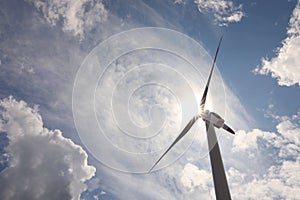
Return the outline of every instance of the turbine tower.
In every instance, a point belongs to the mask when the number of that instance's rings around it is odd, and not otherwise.
[[[205,122],[210,158],[212,172],[214,184],[216,199],[219,200],[230,200],[231,198],[225,172],[221,155],[214,127],[218,128],[222,128],[230,133],[235,134],[235,133],[229,126],[224,123],[225,121],[217,114],[208,110],[204,110],[207,95],[210,82],[215,65],[220,46],[222,41],[222,37],[221,37],[216,51],[212,67],[209,76],[200,104],[200,113],[192,118],[179,135],[166,151],[157,161],[152,167],[149,171],[149,174],[152,170],[174,145],[186,134],[196,121],[200,118]]]

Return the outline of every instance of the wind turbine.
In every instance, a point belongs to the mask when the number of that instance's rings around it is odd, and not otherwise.
[[[209,152],[214,184],[215,189],[216,199],[218,200],[222,199],[223,200],[231,199],[230,193],[223,164],[221,155],[216,135],[214,127],[218,128],[222,128],[230,133],[235,134],[235,133],[229,126],[224,123],[225,121],[217,114],[208,110],[204,110],[206,99],[211,78],[214,68],[222,39],[221,37],[216,51],[213,63],[207,83],[201,100],[200,107],[200,113],[193,117],[185,127],[179,135],[171,145],[166,151],[157,161],[149,171],[149,174],[152,170],[167,153],[189,130],[198,119],[202,118],[205,123],[206,127],[206,131],[207,135]]]

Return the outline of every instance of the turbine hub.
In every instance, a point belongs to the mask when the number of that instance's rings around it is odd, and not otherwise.
[[[218,115],[218,114],[214,112],[210,112],[209,110],[204,110],[206,111],[201,112],[201,117],[203,120],[203,121],[211,123],[217,128],[221,128],[224,124],[225,120]]]

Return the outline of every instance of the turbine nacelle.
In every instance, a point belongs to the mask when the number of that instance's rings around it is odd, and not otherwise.
[[[206,110],[201,112],[200,116],[203,120],[204,122],[209,123],[214,125],[214,127],[218,128],[222,128],[227,131],[233,134],[235,134],[235,133],[229,126],[225,124],[225,120],[216,113],[215,112],[211,112],[208,110]]]
[[[203,120],[203,121],[207,122],[212,123],[215,127],[220,128],[222,127],[225,121],[224,119],[223,119],[217,114],[213,112],[208,111],[210,110],[206,110],[201,113],[201,117]]]

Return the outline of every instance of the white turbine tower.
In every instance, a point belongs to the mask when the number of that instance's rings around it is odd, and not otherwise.
[[[176,139],[166,151],[157,161],[149,171],[150,172],[176,143],[184,136],[198,119],[202,118],[205,123],[208,142],[209,153],[214,183],[216,198],[218,200],[226,200],[231,199],[230,193],[223,164],[221,155],[216,135],[214,127],[218,128],[222,128],[231,133],[236,134],[229,126],[224,123],[225,121],[217,114],[208,110],[204,110],[206,99],[211,78],[214,68],[222,39],[221,37],[216,51],[213,63],[207,83],[201,100],[200,107],[200,113],[192,118]]]

